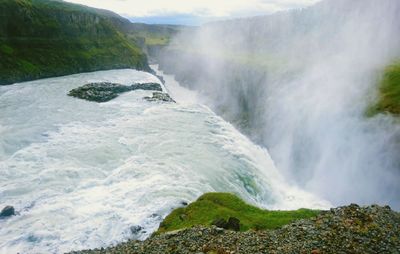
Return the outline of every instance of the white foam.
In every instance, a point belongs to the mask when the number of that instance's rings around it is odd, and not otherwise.
[[[266,150],[255,145],[206,107],[195,103],[169,104],[151,103],[141,99],[152,91],[135,91],[124,94],[109,102],[100,104],[73,98],[66,95],[70,89],[95,81],[111,81],[125,84],[142,81],[159,82],[149,74],[132,70],[116,70],[81,74],[26,83],[0,88],[0,102],[2,127],[0,158],[0,206],[13,205],[20,214],[5,220],[0,220],[0,253],[58,253],[74,250],[103,247],[133,238],[143,239],[156,229],[162,218],[183,201],[190,202],[206,191],[228,191],[237,193],[248,201],[269,208],[325,207],[329,204],[296,188],[288,186],[275,168]],[[136,225],[143,226],[145,231],[133,236],[130,228]]]

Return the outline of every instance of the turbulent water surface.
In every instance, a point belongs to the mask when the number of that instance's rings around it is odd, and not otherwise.
[[[206,107],[196,102],[196,95],[182,88],[168,76],[166,87],[177,103],[157,103],[144,101],[142,97],[150,95],[152,91],[134,91],[123,94],[109,102],[101,104],[78,99],[67,96],[68,91],[89,82],[106,81],[128,84],[141,81],[160,82],[150,74],[133,70],[111,70],[28,82],[0,88],[0,208],[9,205],[14,205],[19,215],[0,221],[0,253],[56,253],[87,248],[102,247],[132,238],[143,239],[156,229],[162,218],[183,201],[192,201],[204,192],[215,191],[228,191],[235,192],[250,202],[269,208],[325,207],[329,204],[299,189],[288,186],[277,171],[266,150],[255,145]],[[138,225],[144,228],[139,234],[132,233],[131,227]]]

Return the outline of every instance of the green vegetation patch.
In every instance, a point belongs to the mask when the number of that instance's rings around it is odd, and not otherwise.
[[[3,45],[0,45],[0,51],[5,54],[9,55],[13,54],[14,50],[13,48],[5,44],[1,44]]]
[[[127,32],[127,35],[137,41],[143,41],[144,45],[142,46],[167,46],[170,42],[172,37],[184,28],[180,26],[168,25],[152,25],[137,23],[131,24],[130,28]]]
[[[373,116],[379,113],[390,113],[396,115],[400,115],[400,61],[385,68],[382,80],[380,82],[379,87],[379,91],[377,103],[370,107],[367,112],[367,116]]]
[[[321,212],[318,210],[302,209],[290,211],[276,211],[264,210],[248,204],[233,194],[227,193],[206,193],[185,208],[180,208],[176,209],[164,219],[156,233],[161,233],[199,225],[205,226],[209,226],[217,219],[223,219],[228,220],[231,216],[240,220],[240,231],[246,231],[251,229],[256,230],[275,229],[299,219],[304,219],[314,217]]]

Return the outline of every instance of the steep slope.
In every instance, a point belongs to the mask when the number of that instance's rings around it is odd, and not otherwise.
[[[107,69],[128,68],[134,68],[149,71],[146,56],[138,46],[126,38],[120,28],[124,26],[129,26],[130,22],[109,11],[95,9],[79,5],[71,4],[60,1],[38,0],[0,0],[0,85],[40,78]]]

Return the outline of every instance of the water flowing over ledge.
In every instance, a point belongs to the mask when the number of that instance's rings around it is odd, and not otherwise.
[[[156,77],[148,73],[127,69],[96,72],[34,81],[0,88],[0,196],[0,207],[12,204],[19,214],[6,220],[0,220],[0,252],[12,253],[19,252],[58,252],[108,246],[131,238],[143,239],[156,229],[162,218],[183,201],[192,201],[205,192],[216,191],[228,191],[236,193],[249,202],[267,208],[289,209],[302,207],[319,208],[329,207],[328,203],[295,187],[289,186],[276,169],[267,151],[253,143],[204,105],[184,99],[188,96],[196,96],[175,83],[168,87],[170,77],[166,77],[168,90],[177,103],[161,103],[144,101],[143,97],[151,95],[151,91],[133,91],[122,94],[117,98],[105,103],[90,102],[66,96],[70,90],[91,82],[115,82],[128,85],[134,82],[160,82]],[[130,228],[137,225],[144,227],[142,233],[135,235]]]

